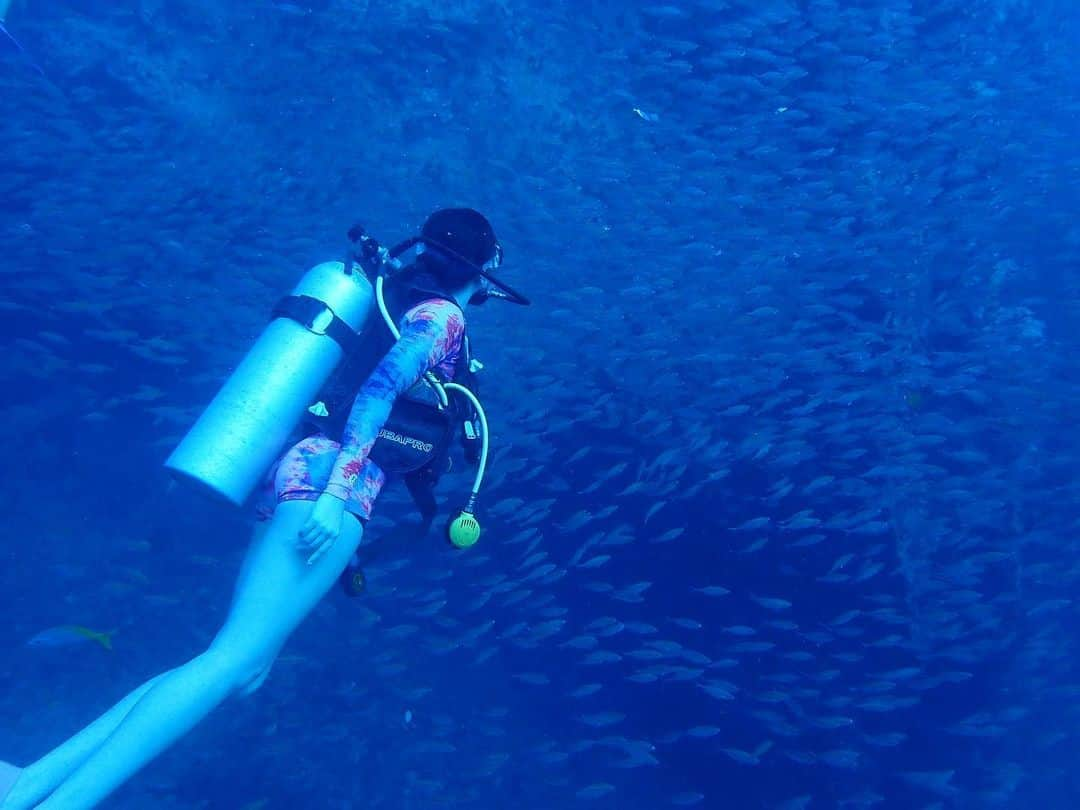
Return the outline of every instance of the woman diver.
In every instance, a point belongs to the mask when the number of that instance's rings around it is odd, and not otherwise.
[[[267,480],[273,491],[269,520],[258,526],[240,572],[226,621],[207,649],[187,662],[150,679],[64,743],[22,770],[0,761],[0,810],[75,810],[95,806],[233,694],[252,694],[263,682],[287,638],[348,569],[387,474],[371,451],[387,441],[379,438],[397,403],[433,377],[447,383],[469,367],[463,310],[492,296],[527,305],[528,301],[490,274],[501,263],[502,251],[488,220],[472,209],[443,209],[430,216],[418,237],[398,247],[416,245],[416,262],[392,277],[386,286],[397,304],[399,330],[388,351],[376,355],[373,370],[352,381],[337,433],[330,429],[312,433],[291,446],[272,467]],[[339,366],[339,378],[358,365],[347,362]],[[332,420],[335,411],[311,410]]]

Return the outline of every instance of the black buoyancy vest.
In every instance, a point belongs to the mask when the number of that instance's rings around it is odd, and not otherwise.
[[[474,409],[464,397],[451,395],[448,407],[439,409],[435,391],[422,379],[396,399],[368,457],[385,472],[405,475],[411,491],[419,479],[430,489],[448,468],[450,447],[456,431],[475,418]],[[380,313],[375,309],[364,326],[357,350],[344,358],[323,388],[318,398],[324,408],[308,412],[307,423],[314,429],[340,441],[353,404],[363,385],[394,344],[394,339]],[[431,290],[387,290],[387,308],[396,319],[420,302],[433,299],[452,300],[447,295]],[[464,337],[452,379],[475,392],[468,338]],[[435,371],[441,383],[450,381]]]

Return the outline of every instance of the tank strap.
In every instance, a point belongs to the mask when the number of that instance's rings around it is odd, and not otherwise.
[[[272,318],[283,317],[292,320],[314,334],[326,335],[339,344],[346,354],[350,355],[359,349],[363,342],[361,337],[332,311],[325,303],[311,296],[294,295],[282,298],[275,306],[272,313]]]

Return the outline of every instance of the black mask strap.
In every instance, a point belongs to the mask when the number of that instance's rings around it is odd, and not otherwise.
[[[396,258],[414,246],[421,241],[421,237],[415,236],[407,239],[392,248],[388,251],[390,258]]]

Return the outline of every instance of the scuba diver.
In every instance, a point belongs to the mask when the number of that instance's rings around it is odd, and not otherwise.
[[[403,478],[428,525],[434,514],[433,485],[447,466],[451,440],[459,431],[479,465],[467,506],[449,526],[451,542],[468,548],[480,534],[473,512],[487,457],[487,423],[480,401],[466,384],[479,366],[469,355],[464,311],[492,297],[527,305],[528,300],[491,274],[502,262],[502,249],[487,218],[470,208],[436,210],[418,235],[388,251],[356,227],[349,233],[354,246],[345,262],[328,262],[311,269],[294,291],[279,303],[264,333],[166,463],[173,473],[235,503],[244,503],[261,482],[273,494],[273,509],[257,527],[239,575],[225,623],[204,652],[144,683],[71,738],[24,769],[0,761],[0,810],[73,810],[95,806],[233,694],[251,694],[264,682],[283,644],[318,602],[349,571],[376,499],[389,477]],[[397,257],[415,249],[415,260],[406,266]],[[281,453],[300,429],[304,435]]]

